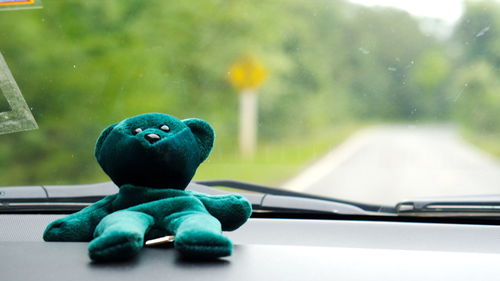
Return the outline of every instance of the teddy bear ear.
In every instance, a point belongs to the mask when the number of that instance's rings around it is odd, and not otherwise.
[[[213,128],[205,121],[200,119],[193,118],[189,119],[186,119],[181,122],[188,126],[194,135],[200,148],[201,156],[200,162],[203,162],[207,158],[211,151],[214,143],[215,138],[215,134]]]
[[[112,130],[118,123],[116,123],[109,126],[101,132],[96,143],[95,150],[95,156],[98,157],[98,155],[105,140],[109,134]]]

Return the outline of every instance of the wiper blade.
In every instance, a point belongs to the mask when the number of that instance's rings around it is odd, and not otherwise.
[[[236,181],[226,180],[212,180],[210,181],[198,181],[189,185],[187,188],[193,190],[212,195],[221,195],[234,193],[238,193],[246,197],[252,204],[254,213],[261,213],[265,212],[270,213],[318,213],[331,214],[354,215],[367,215],[370,213],[361,207],[355,204],[328,198],[284,190],[263,186]]]
[[[0,187],[0,213],[56,213],[71,213],[79,210],[101,199],[107,195],[118,192],[118,188],[110,181],[105,183],[74,185],[58,185],[36,186],[22,186]]]
[[[44,213],[48,212],[51,213],[55,212],[70,213],[78,211],[96,202],[105,196],[77,196],[75,197],[42,198],[12,198],[0,199],[0,213],[32,213],[39,212]]]
[[[251,202],[255,212],[275,212],[317,213],[351,215],[370,215],[383,213],[388,214],[394,214],[393,209],[388,207],[362,204],[284,190],[234,181],[204,181],[190,183],[186,190],[190,190],[211,195],[222,195],[238,193],[244,196]],[[0,212],[4,213],[11,212],[58,212],[69,213],[77,211],[103,198],[104,196],[118,192],[118,187],[111,182],[94,184],[78,185],[44,186],[9,187],[0,188]],[[214,187],[225,187],[233,190],[222,189]]]
[[[398,215],[435,216],[500,216],[500,195],[481,195],[479,196],[464,196],[440,197],[418,198],[401,202],[396,205],[396,211]]]
[[[394,207],[378,205],[368,204],[332,198],[324,196],[321,196],[298,192],[290,191],[282,189],[236,181],[232,180],[208,180],[204,181],[197,181],[198,184],[206,186],[231,188],[240,191],[265,194],[267,196],[271,195],[276,196],[284,196],[292,198],[314,199],[323,202],[332,202],[356,207],[366,212],[387,213],[395,213]]]
[[[0,213],[22,213],[45,212],[75,212],[80,210],[92,204],[92,203],[61,202],[3,202],[0,206]]]

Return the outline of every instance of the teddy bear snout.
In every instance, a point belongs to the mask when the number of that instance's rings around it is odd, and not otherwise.
[[[146,140],[147,140],[152,144],[160,140],[161,138],[158,134],[150,133],[144,136]]]

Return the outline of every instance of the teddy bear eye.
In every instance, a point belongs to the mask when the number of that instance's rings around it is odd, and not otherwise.
[[[135,135],[143,131],[141,128],[138,128],[134,129],[132,133],[134,134],[132,135]]]
[[[166,125],[162,125],[160,128],[161,130],[166,132],[170,131],[170,128]]]

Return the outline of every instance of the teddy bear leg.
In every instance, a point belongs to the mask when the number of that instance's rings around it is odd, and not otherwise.
[[[143,246],[144,236],[154,221],[153,217],[141,212],[131,211],[126,210],[113,213],[103,218],[96,228],[94,234],[95,238],[90,242],[88,247],[89,255],[92,260],[99,261],[124,260],[135,256]]]
[[[230,240],[222,235],[221,224],[217,219],[207,213],[197,212],[193,212],[172,219],[169,224],[169,230],[175,234],[174,246],[184,258],[216,258],[231,255],[232,249],[232,244]]]

